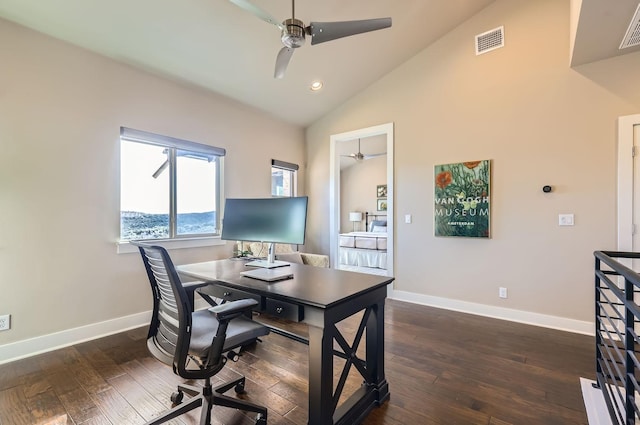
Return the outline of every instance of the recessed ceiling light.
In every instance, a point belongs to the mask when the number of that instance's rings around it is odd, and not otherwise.
[[[320,90],[323,86],[323,82],[318,80],[311,83],[310,89],[313,91],[317,91]]]

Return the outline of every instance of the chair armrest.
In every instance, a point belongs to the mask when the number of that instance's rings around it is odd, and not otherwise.
[[[188,282],[182,282],[182,284],[183,288],[187,291],[194,291],[199,288],[208,285],[208,283],[207,282],[199,281],[190,281]]]
[[[240,316],[249,311],[259,304],[255,299],[242,299],[229,302],[207,309],[209,310],[219,322],[227,321]]]

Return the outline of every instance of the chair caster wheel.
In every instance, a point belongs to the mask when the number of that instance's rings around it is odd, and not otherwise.
[[[240,355],[232,350],[226,353],[226,357],[230,360],[234,362],[237,362],[239,359]]]
[[[266,416],[262,414],[258,414],[256,418],[256,420],[255,424],[258,425],[267,425],[267,421]]]
[[[245,382],[244,380],[240,382],[234,387],[236,394],[241,394],[245,393]]]
[[[181,391],[173,392],[170,398],[171,402],[175,405],[177,405],[181,403],[183,399],[184,395],[185,394]]]

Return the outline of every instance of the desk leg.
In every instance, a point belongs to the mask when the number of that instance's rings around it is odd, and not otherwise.
[[[366,311],[360,326],[366,328],[366,357],[363,362],[364,368],[358,367],[366,382],[341,405],[337,407],[337,400],[343,387],[334,392],[334,342],[338,342],[345,351],[340,356],[349,360],[344,368],[354,365],[353,361],[361,361],[355,356],[359,339],[355,340],[352,346],[347,342],[333,323],[324,315],[315,317],[319,320],[311,322],[318,325],[309,324],[309,425],[325,425],[329,424],[350,425],[360,423],[373,408],[380,405],[390,398],[389,387],[385,377],[384,364],[384,298],[366,307]]]
[[[367,368],[371,373],[371,381],[367,383],[373,386],[377,391],[376,404],[379,405],[390,398],[389,388],[385,377],[384,364],[384,300],[373,306],[371,313],[368,319],[366,333],[367,331],[366,344],[366,358]]]
[[[360,424],[373,408],[380,405],[390,398],[389,387],[385,378],[384,365],[384,300],[369,304],[365,310],[365,314],[360,324],[360,329],[366,328],[366,356],[364,361],[359,359],[356,354],[360,339],[356,338],[352,346],[348,346],[344,339],[338,335],[338,343],[347,355],[347,365],[351,364],[357,368],[364,380],[363,385],[358,389],[342,404],[337,406],[334,416],[336,425],[349,425]],[[343,375],[347,372],[343,370]]]
[[[333,389],[333,335],[330,327],[323,329],[310,324],[309,332],[309,425],[322,425],[333,424],[333,409],[332,405]]]

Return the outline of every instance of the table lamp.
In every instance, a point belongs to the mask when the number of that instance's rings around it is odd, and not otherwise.
[[[356,222],[358,222],[362,221],[362,212],[350,212],[349,215],[349,221],[353,222],[353,231],[357,230],[356,229]]]

